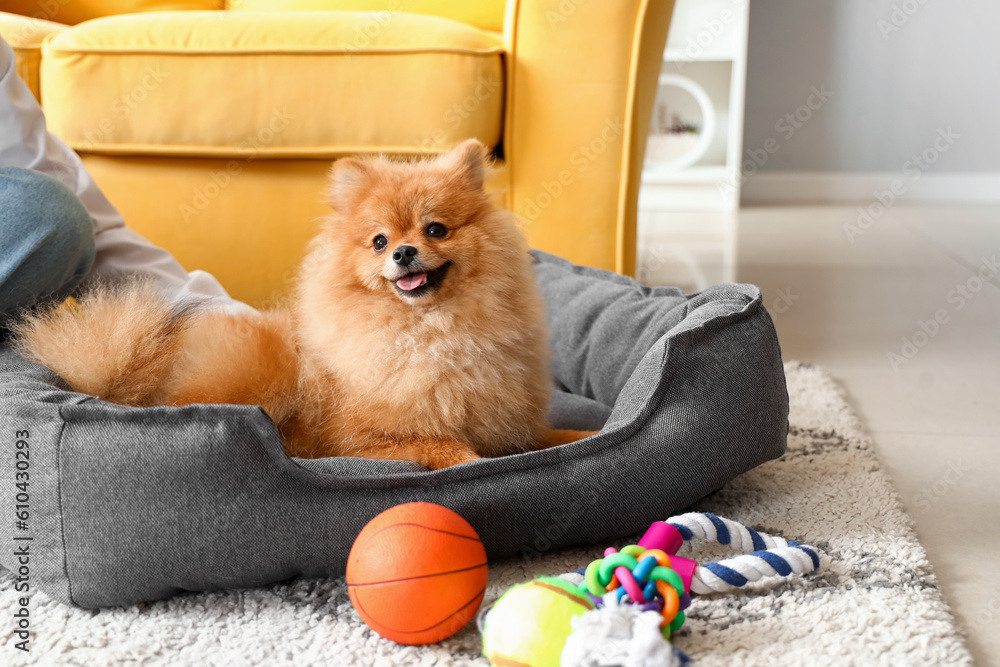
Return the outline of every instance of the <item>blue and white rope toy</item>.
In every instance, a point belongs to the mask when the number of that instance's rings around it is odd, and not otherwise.
[[[725,592],[742,587],[766,577],[788,577],[794,574],[806,574],[819,568],[820,564],[818,554],[814,548],[776,536],[765,534],[731,520],[718,517],[710,513],[689,513],[669,518],[666,522],[677,529],[684,541],[707,540],[730,546],[743,554],[729,559],[697,566],[691,584],[691,592],[701,595],[717,592]]]
[[[666,640],[683,625],[692,596],[728,592],[767,578],[785,578],[818,570],[821,562],[815,548],[768,534],[710,513],[685,513],[653,524],[638,543],[620,549],[606,548],[604,558],[593,561],[588,567],[560,576],[582,600],[581,610],[565,620],[571,627],[558,638],[527,628],[507,650],[487,636],[490,628],[487,615],[484,632],[484,647],[491,645],[491,651],[484,651],[494,664],[535,664],[527,658],[538,653],[538,647],[562,641],[562,667],[573,667],[594,664],[653,665],[684,665],[689,659]],[[675,555],[684,543],[697,541],[717,542],[741,553],[735,557],[703,564]],[[501,596],[494,609],[504,604]]]

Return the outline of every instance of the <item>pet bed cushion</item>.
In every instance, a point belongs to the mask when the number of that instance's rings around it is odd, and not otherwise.
[[[5,349],[0,355],[0,426],[8,447],[0,462],[4,515],[13,519],[16,504],[28,505],[23,523],[3,521],[0,566],[30,571],[30,586],[65,602],[92,609],[158,599],[183,591],[258,586],[294,577],[341,576],[352,541],[367,521],[388,507],[411,501],[433,501],[458,511],[479,532],[491,559],[519,555],[531,559],[550,549],[583,544],[603,544],[636,532],[723,486],[729,479],[783,453],[787,434],[788,402],[776,333],[755,286],[720,285],[689,297],[672,288],[644,288],[631,279],[535,253],[537,274],[547,303],[553,350],[552,372],[558,387],[549,410],[556,426],[602,429],[595,437],[553,449],[481,461],[432,472],[410,463],[348,458],[302,460],[286,457],[273,423],[261,409],[252,406],[194,405],[181,408],[127,408],[68,391],[55,375]],[[14,498],[18,472],[27,473],[24,497]],[[15,546],[30,549],[30,565],[20,562]]]

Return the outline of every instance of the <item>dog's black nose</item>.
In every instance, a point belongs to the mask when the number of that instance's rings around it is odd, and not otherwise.
[[[403,266],[407,266],[414,261],[418,253],[418,251],[416,247],[409,245],[404,245],[399,247],[393,252],[392,257],[395,262]]]

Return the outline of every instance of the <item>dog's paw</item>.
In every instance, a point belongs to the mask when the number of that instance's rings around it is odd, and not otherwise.
[[[481,457],[466,445],[459,445],[449,447],[441,446],[428,448],[426,455],[420,463],[430,470],[436,470],[450,467],[479,460]]]

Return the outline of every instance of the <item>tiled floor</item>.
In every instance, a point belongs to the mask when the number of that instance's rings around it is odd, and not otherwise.
[[[640,263],[645,257],[647,281],[656,282],[672,270],[669,259],[648,263],[654,247],[664,256],[692,257],[682,248],[691,238],[706,277],[731,275],[761,287],[776,323],[785,358],[822,364],[844,385],[850,401],[866,424],[904,502],[979,665],[1000,665],[1000,456],[1000,264],[1000,207],[908,207],[896,206],[864,230],[858,226],[858,207],[748,208],[736,214],[672,213],[645,217],[641,233]],[[712,257],[722,258],[735,256],[735,266],[712,266]],[[736,238],[726,239],[725,229],[736,229]],[[975,277],[979,269],[987,280]]]

